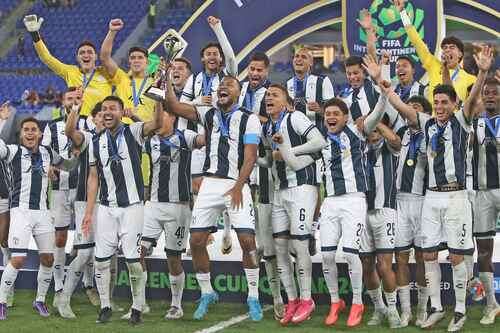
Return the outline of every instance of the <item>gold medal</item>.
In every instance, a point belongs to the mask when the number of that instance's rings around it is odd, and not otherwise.
[[[412,159],[408,159],[406,163],[409,167],[412,167],[414,164],[414,160]]]
[[[432,150],[430,154],[433,159],[436,158],[437,154],[437,152],[433,151]]]

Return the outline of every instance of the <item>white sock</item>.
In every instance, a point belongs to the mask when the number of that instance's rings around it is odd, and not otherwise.
[[[397,291],[395,290],[391,292],[388,292],[384,291],[384,294],[387,302],[387,306],[389,310],[394,311],[396,310],[397,298]]]
[[[39,267],[37,279],[37,288],[36,301],[41,302],[45,302],[46,295],[52,280],[53,272],[53,267],[48,267],[41,264],[40,263]]]
[[[424,286],[417,285],[418,302],[417,307],[419,312],[423,312],[427,310],[428,296],[427,287],[422,287]]]
[[[354,254],[348,253],[344,253],[344,257],[348,264],[348,268],[351,282],[353,296],[352,303],[355,304],[363,304],[362,295],[363,290],[362,279],[362,264],[358,254]]]
[[[311,257],[309,253],[309,240],[297,240],[293,239],[292,243],[297,255],[296,259],[297,271],[298,278],[300,291],[300,300],[307,300],[311,299],[312,273],[312,262]]]
[[[411,304],[410,291],[410,287],[411,286],[408,285],[404,286],[400,286],[398,287],[398,291],[401,307],[402,312],[407,313],[411,313]]]
[[[201,291],[202,294],[206,294],[213,293],[213,289],[211,283],[211,279],[210,272],[206,273],[196,273],[196,278],[200,287]]]
[[[0,286],[0,303],[6,303],[10,291],[14,286],[19,270],[13,267],[11,263],[7,263],[7,264],[4,269],[1,279]]]
[[[118,267],[118,259],[117,255],[113,255],[110,261],[110,282],[109,286],[110,290],[109,294],[112,299],[114,292],[114,290],[117,281]]]
[[[222,214],[224,225],[223,236],[224,238],[229,237],[231,237],[231,223],[227,211],[224,211]]]
[[[0,247],[1,253],[2,251],[3,267],[5,268],[9,262],[10,258],[11,258],[11,254],[9,249],[8,248]]]
[[[57,292],[62,290],[63,288],[64,277],[64,273],[66,257],[65,248],[63,247],[57,247],[55,248],[54,257],[53,273],[54,281],[54,290]]]
[[[487,306],[491,307],[498,306],[495,296],[495,290],[493,284],[494,278],[494,274],[491,272],[479,272],[479,278],[483,285],[485,290]]]
[[[255,268],[249,269],[250,268],[245,268],[244,270],[247,281],[248,289],[248,298],[252,297],[258,299],[259,299],[259,268]]]
[[[324,278],[330,294],[332,304],[339,302],[338,274],[335,258],[336,252],[332,251],[327,252],[322,252],[322,267]]]
[[[453,280],[455,295],[456,304],[455,307],[455,311],[460,313],[465,314],[466,310],[466,295],[467,279],[468,275],[467,268],[465,262],[461,262],[461,263],[457,265],[452,267],[453,273]]]
[[[367,292],[374,306],[375,310],[375,311],[382,312],[386,313],[386,307],[383,300],[381,287],[379,286],[377,289],[367,290]]]
[[[94,287],[94,249],[89,249],[91,252],[89,260],[85,265],[83,268],[83,279],[82,277],[84,287],[86,288],[90,288]]]
[[[181,305],[183,292],[185,281],[185,274],[183,271],[182,273],[176,276],[169,274],[169,278],[172,298],[171,302],[171,306],[174,306],[180,309],[183,307]]]
[[[69,265],[64,284],[63,293],[68,302],[74,292],[78,283],[89,260],[91,261],[92,251],[91,249],[79,249],[76,256]]]
[[[277,259],[277,263],[278,273],[280,278],[288,297],[288,301],[291,301],[297,299],[297,291],[294,276],[293,266],[292,265],[289,252],[289,240],[281,238],[276,238],[275,243]]]
[[[279,303],[283,303],[281,292],[279,274],[278,274],[276,257],[265,261],[265,266],[266,274],[268,282],[273,298],[273,303],[275,304]]]
[[[96,284],[100,298],[101,308],[102,309],[107,307],[111,307],[110,300],[110,260],[104,261],[96,261],[94,266],[95,268],[95,276]]]
[[[438,261],[434,259],[434,261],[424,261],[425,269],[425,275],[427,287],[427,291],[431,301],[431,306],[435,308],[438,311],[442,311],[441,298],[440,286],[441,280],[441,270]]]
[[[127,268],[128,266],[130,284],[132,296],[132,308],[137,310],[142,311],[143,309],[145,298],[145,289],[144,272],[142,266],[139,262],[134,262],[132,263],[127,263]]]
[[[473,255],[464,255],[464,262],[466,267],[467,277],[467,281],[472,280],[470,279],[474,278],[474,262]]]

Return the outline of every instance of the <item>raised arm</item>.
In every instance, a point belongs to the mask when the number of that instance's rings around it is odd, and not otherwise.
[[[177,100],[171,79],[170,70],[167,73],[166,91],[166,95],[165,100],[168,110],[176,115],[195,122],[199,122],[198,114],[194,105],[189,104],[180,102]]]
[[[402,146],[401,143],[401,138],[391,129],[387,126],[381,123],[378,123],[376,127],[377,131],[382,135],[389,145],[392,150],[396,152],[400,151]]]
[[[415,48],[418,56],[419,57],[423,67],[427,70],[435,63],[439,64],[440,62],[429,50],[427,46],[420,36],[416,29],[412,24],[411,20],[408,14],[404,8],[405,6],[405,0],[393,0],[393,4],[400,13],[402,23],[412,44]]]
[[[233,76],[237,76],[238,68],[234,51],[232,47],[222,26],[221,20],[212,16],[208,16],[208,22],[210,26],[214,32],[221,47],[223,51],[225,62],[226,69],[229,74]]]
[[[112,58],[112,51],[114,40],[118,32],[123,28],[124,24],[121,19],[112,19],[109,23],[109,29],[107,34],[101,46],[100,55],[100,59],[102,64],[111,78],[114,77],[118,69],[118,65],[116,63]]]
[[[327,144],[323,136],[319,130],[314,126],[307,134],[306,139],[307,137],[307,142],[301,145],[291,148],[291,152],[296,156],[316,153],[322,150]]]
[[[153,120],[144,123],[143,128],[143,133],[144,137],[147,137],[153,135],[156,130],[162,126],[163,118],[163,111],[164,113],[163,107],[161,102],[157,101],[155,105],[155,109],[154,116]]]
[[[274,139],[279,141],[275,141],[278,143],[279,151],[281,157],[285,162],[292,170],[297,171],[302,169],[310,165],[315,161],[312,156],[308,155],[303,155],[297,156],[292,152],[292,148],[290,144],[281,139],[280,141],[277,135]]]
[[[36,15],[29,15],[25,16],[23,21],[25,26],[27,30],[31,35],[34,43],[34,47],[36,51],[42,62],[46,64],[51,70],[59,76],[64,77],[70,68],[71,70],[71,65],[65,64],[60,61],[56,58],[52,56],[42,39],[39,31],[44,20],[40,17],[38,19]]]
[[[369,135],[376,127],[384,116],[386,106],[387,98],[384,94],[381,94],[375,107],[372,112],[369,113],[364,119],[363,126],[363,130],[365,135]]]
[[[493,50],[491,46],[487,45],[483,45],[481,51],[477,54],[473,55],[475,61],[478,67],[479,71],[476,81],[473,86],[469,95],[464,104],[463,110],[465,118],[469,120],[469,121],[476,116],[477,116],[475,112],[478,99],[479,99],[481,90],[483,86],[486,79],[487,74],[493,62]]]
[[[364,30],[367,36],[367,40],[366,44],[367,48],[367,53],[375,59],[377,58],[376,47],[377,37],[375,29],[372,23],[372,18],[370,12],[366,9],[362,9],[360,13],[360,19],[357,19],[357,21]]]
[[[66,121],[65,129],[65,133],[67,137],[71,140],[75,147],[81,147],[84,141],[84,136],[82,132],[77,129],[79,118],[79,114],[81,105],[76,104],[73,105]],[[80,93],[82,93],[80,87],[79,89]],[[77,100],[79,99],[74,99]]]

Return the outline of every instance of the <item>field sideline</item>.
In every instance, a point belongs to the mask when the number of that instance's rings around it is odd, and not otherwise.
[[[31,303],[35,292],[28,290],[16,290],[15,307],[10,309],[8,313],[8,320],[0,323],[0,332],[4,333],[38,332],[53,332],[57,330],[64,332],[104,332],[108,333],[117,332],[142,332],[183,333],[200,331],[236,316],[246,313],[246,305],[230,303],[218,304],[212,307],[207,320],[201,321],[193,321],[191,317],[195,307],[194,303],[184,303],[185,320],[173,322],[167,322],[163,318],[167,306],[165,301],[149,301],[153,313],[144,316],[144,324],[136,328],[129,327],[127,322],[120,320],[121,312],[115,312],[111,323],[104,325],[95,324],[98,309],[91,306],[86,297],[83,293],[77,292],[72,301],[73,309],[78,318],[74,320],[62,320],[56,313],[55,309],[51,309],[51,317],[45,319],[39,318],[31,308]],[[297,327],[282,328],[272,317],[272,310],[265,312],[263,322],[254,323],[247,320],[223,330],[222,332],[240,333],[247,332],[282,332],[305,333],[328,332],[334,330],[338,332],[387,332],[388,326],[376,328],[363,327],[348,330],[345,324],[346,317],[345,313],[340,319],[337,327],[328,329],[322,325],[323,318],[328,310],[327,306],[320,306],[316,310],[312,319]],[[500,328],[500,317],[495,325],[485,327],[479,324],[482,307],[478,305],[468,308],[468,319],[463,332],[498,332]],[[451,308],[447,317],[434,331],[445,332],[448,322],[451,318]],[[423,331],[419,328],[411,327],[397,331],[410,333]],[[116,299],[117,303],[126,309],[129,302],[125,299]],[[48,299],[50,304],[53,299],[50,295]],[[365,320],[369,319],[369,314],[365,316]]]

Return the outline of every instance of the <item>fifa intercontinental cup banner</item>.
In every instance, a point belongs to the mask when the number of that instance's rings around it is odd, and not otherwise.
[[[377,47],[377,52],[388,51],[391,55],[391,63],[393,68],[398,56],[408,56],[412,58],[417,66],[416,77],[421,77],[424,73],[415,49],[411,43],[401,21],[399,12],[392,4],[390,0],[359,0],[353,1],[343,0],[343,26],[344,48],[346,55],[366,55],[366,47],[367,36],[363,28],[357,23],[357,19],[361,19],[361,10],[366,8],[371,15],[373,24],[378,38]],[[411,0],[406,2],[405,9],[412,21],[413,25],[432,53],[435,53],[438,49],[441,32],[441,25],[443,18],[442,0],[431,1],[427,0]]]

